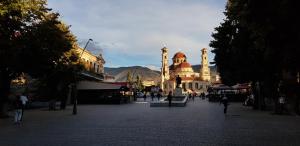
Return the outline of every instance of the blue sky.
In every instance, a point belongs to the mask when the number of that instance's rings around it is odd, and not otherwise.
[[[48,7],[61,14],[61,19],[66,23],[71,26],[71,30],[77,37],[79,43],[83,46],[89,38],[92,38],[94,41],[88,45],[87,49],[97,54],[102,53],[106,62],[105,67],[133,66],[137,65],[160,68],[161,62],[161,49],[165,44],[169,51],[169,58],[173,57],[174,53],[181,51],[187,55],[188,61],[192,64],[201,64],[201,49],[205,47],[211,50],[208,46],[211,39],[211,35],[217,25],[218,26],[224,17],[223,13],[225,6],[226,0],[48,0]],[[213,53],[209,54],[210,61],[213,61]]]

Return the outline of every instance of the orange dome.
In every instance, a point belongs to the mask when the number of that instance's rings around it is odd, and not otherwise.
[[[183,62],[179,64],[176,68],[191,68],[191,65],[187,62]]]
[[[181,52],[177,52],[174,56],[173,58],[186,58],[186,55],[185,54]]]

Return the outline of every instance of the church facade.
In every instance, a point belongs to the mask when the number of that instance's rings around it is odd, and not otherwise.
[[[196,72],[188,62],[186,55],[182,52],[176,52],[172,59],[172,63],[169,67],[168,62],[168,48],[165,47],[161,49],[162,53],[162,57],[161,78],[161,88],[164,92],[166,95],[169,91],[173,92],[176,86],[176,78],[177,76],[181,77],[181,88],[183,89],[183,93],[185,94],[193,92],[196,92],[197,94],[201,93],[206,92],[211,83],[211,77],[208,59],[207,49],[205,48],[202,49],[201,52],[202,53],[201,58],[202,60],[200,70]]]

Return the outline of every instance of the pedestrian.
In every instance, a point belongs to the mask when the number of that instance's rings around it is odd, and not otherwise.
[[[161,93],[157,93],[157,97],[158,101],[160,101]]]
[[[22,110],[21,119],[20,120],[22,121],[24,116],[24,112],[26,105],[28,101],[28,98],[27,97],[24,93],[20,95],[20,99],[22,103]]]
[[[163,90],[159,88],[158,95],[158,101],[160,101],[160,96],[161,98],[163,94]]]
[[[21,96],[19,94],[15,97],[17,98],[14,100],[14,107],[15,111],[14,122],[16,124],[20,124],[22,115],[22,105]]]
[[[173,98],[172,95],[172,91],[169,91],[169,93],[167,97],[167,98],[169,102],[169,107],[171,107],[172,99]]]
[[[148,92],[145,92],[143,96],[144,100],[145,102],[146,100],[146,96],[147,98],[146,93]]]
[[[220,102],[221,105],[221,102],[224,106],[224,114],[228,113],[227,112],[228,103],[228,99],[225,94],[224,94]]]
[[[195,94],[196,94],[194,90],[192,93],[192,98],[193,102],[195,98]]]
[[[279,103],[280,107],[279,105],[280,109],[280,114],[282,114],[285,109],[284,107],[285,103],[285,99],[283,95],[282,94],[279,98]]]
[[[154,96],[154,92],[151,91],[151,92],[150,96],[151,94],[151,99],[153,102]]]

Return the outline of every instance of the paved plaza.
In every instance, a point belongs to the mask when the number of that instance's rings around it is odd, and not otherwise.
[[[224,117],[223,110],[223,106],[216,103],[211,103],[207,101],[196,98],[195,102],[189,101],[186,107],[150,107],[148,102],[141,102],[118,105],[82,105],[78,106],[78,115],[72,116],[72,106],[63,111],[48,111],[44,109],[26,110],[23,123],[19,126],[13,124],[13,119],[0,119],[0,146],[87,146],[110,145],[195,145],[204,146],[219,145],[223,146],[230,145],[254,145],[271,146],[300,145],[300,117],[289,115],[274,115],[269,111],[255,111],[248,107],[241,106],[240,103],[230,103],[228,111],[228,115]]]

